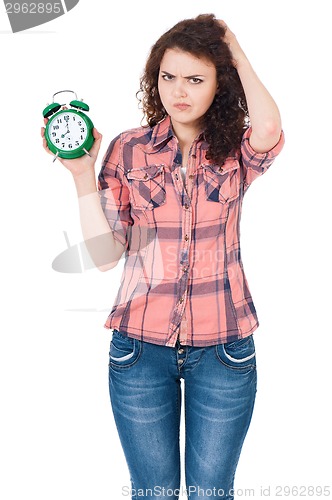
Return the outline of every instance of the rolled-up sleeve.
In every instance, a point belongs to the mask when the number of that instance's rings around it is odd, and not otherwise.
[[[129,189],[124,182],[124,170],[120,163],[121,147],[121,134],[111,142],[102,161],[102,167],[98,177],[98,190],[103,210],[115,239],[125,246],[126,250],[128,246],[128,228],[133,225],[133,220],[130,214]]]
[[[283,131],[281,131],[280,137],[278,143],[269,151],[262,153],[256,152],[251,146],[249,141],[252,130],[250,126],[243,134],[241,145],[241,162],[244,172],[244,186],[245,191],[255,179],[266,172],[282,149],[284,145],[285,140]]]

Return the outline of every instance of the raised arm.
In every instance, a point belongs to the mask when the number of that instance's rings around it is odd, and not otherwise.
[[[249,141],[250,145],[256,152],[261,153],[269,151],[278,143],[281,132],[281,119],[278,107],[270,94],[258,77],[234,34],[228,27],[224,21],[219,20],[219,22],[226,30],[223,40],[229,45],[233,59],[234,65],[236,68],[242,84],[246,97],[252,131]]]

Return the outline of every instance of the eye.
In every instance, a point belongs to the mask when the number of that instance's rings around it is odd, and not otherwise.
[[[163,76],[162,74],[162,79],[166,81],[170,81],[174,78],[173,76],[168,74],[164,74]]]
[[[199,78],[195,77],[191,78],[190,81],[194,84],[198,84],[203,82],[203,80]]]

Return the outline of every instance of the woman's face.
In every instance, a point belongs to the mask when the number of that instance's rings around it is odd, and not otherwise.
[[[217,90],[217,76],[216,69],[213,63],[205,59],[200,59],[187,52],[182,51],[178,49],[167,49],[160,64],[158,83],[159,94],[163,105],[165,109],[170,116],[174,127],[181,125],[199,130],[200,126],[200,120],[209,108],[213,101]]]

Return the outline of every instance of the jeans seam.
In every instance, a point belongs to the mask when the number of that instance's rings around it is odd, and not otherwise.
[[[137,363],[141,356],[143,345],[142,347],[142,342],[137,339],[132,339],[134,340],[133,345],[134,345],[134,349],[133,354],[135,353],[137,348],[137,355],[133,361],[129,364],[127,364],[122,366],[121,364],[114,363],[110,355],[109,360],[109,367],[114,368],[119,368],[124,370],[131,367]]]
[[[243,358],[237,359],[238,358],[234,358],[229,354],[228,354],[224,346],[224,344],[222,344],[222,347],[225,355],[227,359],[228,359],[236,363],[242,363],[251,359],[254,357],[255,357],[256,353],[255,352],[248,356]]]
[[[214,345],[215,354],[217,359],[222,365],[231,370],[240,372],[244,373],[249,372],[253,370],[256,370],[256,363],[251,363],[247,365],[243,366],[234,366],[227,363],[221,358],[218,352],[218,345]],[[256,357],[256,352],[254,357],[253,355],[253,359],[257,358]],[[224,349],[223,347],[223,351],[225,351]]]
[[[180,404],[179,406],[181,395],[181,382],[179,379],[178,383],[179,382],[178,388],[176,401],[177,415],[177,422],[178,426],[177,431],[177,439],[179,447],[180,450],[180,415],[181,417],[180,408]],[[179,486],[180,488],[181,480],[181,457],[180,455],[179,472],[180,482]]]

